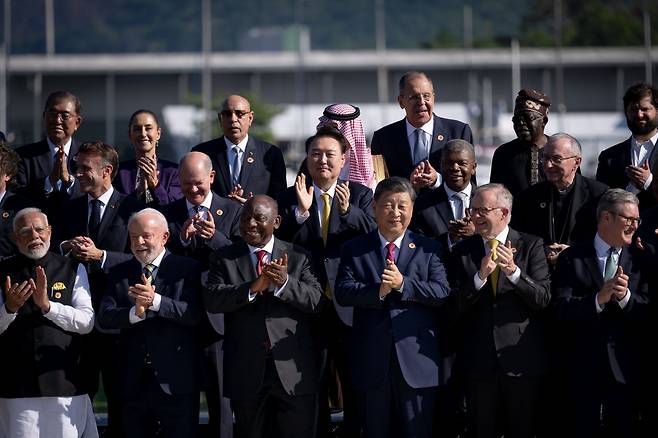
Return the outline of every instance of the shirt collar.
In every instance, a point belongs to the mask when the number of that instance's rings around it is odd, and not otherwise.
[[[160,264],[161,264],[163,259],[166,252],[166,249],[163,248],[163,249],[159,255],[152,261],[151,260],[150,264],[155,266],[155,268],[159,268]],[[146,265],[146,264],[139,262],[141,263],[143,269]]]
[[[433,113],[432,116],[428,122],[422,126],[420,128],[432,138],[433,134],[433,130],[434,120]],[[407,136],[408,137],[412,136],[417,128],[410,124],[406,117],[405,118],[405,122],[406,126]]]
[[[658,130],[650,139],[642,143],[639,143],[631,134],[631,147],[637,149],[646,144],[649,142],[651,143],[650,147],[654,147],[656,144],[658,140]]]
[[[467,186],[460,192],[459,193],[463,193],[469,198],[471,197],[472,187],[471,183],[469,182]],[[448,196],[448,198],[450,198],[458,192],[456,192],[449,188],[447,184],[443,183],[445,191]]]
[[[499,243],[499,245],[505,245],[507,241],[507,239],[509,232],[509,226],[506,225],[505,227],[495,238]],[[486,240],[483,236],[482,239],[486,247],[488,247],[488,240]]]
[[[110,186],[110,188],[98,198],[96,199],[100,200],[103,206],[107,206],[112,195],[114,191],[113,186]],[[88,203],[95,199],[89,194],[88,193],[87,200],[88,198]]]
[[[326,192],[321,189],[317,185],[313,184],[314,190],[314,194],[318,205],[322,205],[320,203],[322,200],[321,196],[325,193],[329,194],[329,195],[332,201],[334,197],[337,184],[338,181],[335,181],[332,185]]]
[[[607,258],[609,249],[610,249],[611,245],[604,241],[602,237],[597,233],[594,239],[594,245],[596,253],[598,258]],[[616,252],[620,254],[622,248],[615,248]]]
[[[4,191],[0,192],[0,205],[2,205],[2,203],[6,194],[8,193],[7,191]]]
[[[210,210],[212,201],[212,191],[210,191],[206,197],[200,205],[208,210]],[[188,211],[194,209],[195,205],[191,203],[185,198],[186,205]]]
[[[51,156],[55,154],[58,148],[46,135],[46,140],[51,152]],[[69,157],[69,154],[72,142],[72,138],[68,138],[70,139],[64,145],[64,151],[67,157]]]
[[[380,244],[382,249],[385,248],[389,241],[385,239],[379,231],[378,230],[378,235],[380,240]],[[401,248],[401,243],[404,237],[405,233],[402,234],[402,235],[393,241],[394,244],[398,250]]]
[[[248,135],[246,135],[243,140],[238,143],[237,145],[233,143],[226,137],[224,137],[226,142],[228,152],[231,152],[233,147],[236,146],[239,148],[242,153],[244,153],[246,149],[246,147],[248,140]]]
[[[273,252],[274,240],[275,240],[273,235],[268,242],[262,247],[258,247],[252,246],[248,244],[249,251],[250,253],[254,253],[259,250],[265,250],[270,256]]]

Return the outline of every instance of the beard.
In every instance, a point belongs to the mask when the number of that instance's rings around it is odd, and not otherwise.
[[[637,135],[645,135],[650,133],[655,130],[658,126],[658,116],[657,118],[646,120],[645,125],[640,125],[638,121],[632,120],[627,119],[627,125],[632,134]]]
[[[49,249],[50,245],[50,240],[43,241],[34,241],[29,244],[24,248],[19,248],[19,251],[25,256],[33,260],[38,260],[44,257],[47,253]],[[43,244],[39,247],[31,250],[28,246],[34,243],[39,243]]]

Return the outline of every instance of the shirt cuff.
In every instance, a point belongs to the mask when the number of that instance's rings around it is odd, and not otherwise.
[[[628,288],[626,292],[626,294],[623,299],[618,301],[619,305],[622,309],[624,309],[630,300],[631,294],[630,290]]]
[[[255,301],[255,300],[258,295],[258,293],[253,293],[250,289],[248,292],[248,301],[251,302]]]
[[[595,304],[597,314],[602,312],[603,311],[603,307],[599,305],[598,300],[598,293],[594,296]]]
[[[442,182],[442,176],[438,171],[437,173],[437,179],[435,183],[431,188],[432,189],[436,189],[441,186]]]
[[[300,214],[297,206],[295,206],[294,209],[295,217],[298,224],[301,224],[305,222],[310,216],[310,209],[308,212],[307,210],[305,214]]]
[[[157,293],[155,293],[153,298],[153,302],[149,309],[154,311],[157,312],[160,310],[161,299],[162,299],[161,295]]]
[[[476,290],[478,291],[486,284],[487,280],[486,277],[483,281],[479,276],[477,271],[474,275],[474,285]]]
[[[102,267],[103,269],[107,256],[107,252],[104,250],[102,250],[102,256],[100,261],[99,261],[101,269]]]
[[[54,189],[51,183],[50,184],[49,176],[47,176],[45,177],[44,186],[44,191],[47,195],[48,194],[52,193]]]
[[[136,307],[134,306],[133,305],[129,311],[129,321],[131,324],[135,324],[139,322],[144,321],[146,316],[146,311],[141,317],[136,315]]]
[[[288,277],[286,277],[286,280],[284,284],[274,292],[274,296],[278,298],[283,293],[283,289],[284,289],[288,282]]]
[[[519,267],[517,266],[515,271],[510,275],[508,277],[506,274],[507,279],[514,285],[517,285],[519,281],[521,275],[521,271]]]
[[[650,173],[643,187],[644,190],[648,190],[651,184],[653,177],[652,173]]]

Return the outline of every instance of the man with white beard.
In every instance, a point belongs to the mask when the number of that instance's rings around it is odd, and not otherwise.
[[[49,251],[52,230],[45,215],[37,208],[27,208],[18,212],[14,218],[12,237],[20,253],[0,262],[0,271],[3,275],[0,299],[0,349],[5,357],[0,363],[0,431],[0,437],[25,437],[36,438],[56,435],[60,437],[99,437],[89,396],[83,392],[79,364],[81,335],[89,333],[95,323],[86,269],[75,260]]]

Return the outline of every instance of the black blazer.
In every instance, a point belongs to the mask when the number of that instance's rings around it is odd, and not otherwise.
[[[553,278],[553,311],[556,324],[560,350],[558,356],[564,372],[578,381],[590,381],[603,373],[608,366],[605,361],[610,359],[610,352],[615,355],[627,384],[641,384],[647,375],[643,366],[653,362],[648,360],[647,337],[651,335],[645,329],[648,318],[648,274],[641,266],[633,247],[623,249],[618,263],[629,277],[630,300],[623,310],[616,302],[609,302],[601,313],[596,312],[595,297],[603,285],[603,276],[599,267],[593,242],[589,241],[572,246],[560,254]],[[612,348],[608,350],[608,343]]]
[[[522,272],[517,285],[512,284],[501,271],[499,277],[495,299],[490,280],[479,291],[475,289],[474,278],[479,269],[486,250],[481,235],[474,235],[458,243],[453,247],[449,272],[452,285],[457,291],[456,299],[461,353],[464,367],[469,374],[491,375],[498,367],[504,373],[515,376],[525,376],[538,375],[548,370],[549,362],[544,310],[548,307],[550,299],[550,288],[549,271],[542,239],[510,229],[508,239],[516,250],[514,261]]]
[[[44,208],[57,208],[46,202],[44,190],[44,184],[45,178],[49,176],[52,170],[54,160],[46,139],[39,141],[40,142],[25,145],[18,148],[16,150],[20,157],[18,172],[16,178],[17,183],[22,189],[21,193],[36,202]],[[75,158],[81,145],[73,138],[68,157],[68,166],[70,174],[74,174],[77,168]],[[79,186],[76,180],[72,189],[71,198],[79,195]],[[68,195],[57,194],[62,196],[68,199]],[[62,201],[58,200],[51,203]]]
[[[617,188],[626,189],[630,181],[625,172],[625,167],[632,164],[631,155],[631,140],[630,137],[628,139],[602,151],[599,156],[596,175],[596,179],[612,188]]]
[[[250,135],[246,147],[241,168],[240,183],[246,196],[251,192],[255,195],[260,194],[265,194],[275,199],[287,187],[285,162],[280,148],[258,139]],[[223,197],[227,196],[233,188],[228,162],[226,140],[222,137],[195,146],[191,150],[206,153],[211,159],[216,175],[212,187],[213,191]]]
[[[213,193],[210,210],[215,224],[215,235],[209,240],[199,239],[192,244],[185,246],[181,243],[180,236],[183,224],[188,220],[189,214],[185,197],[179,199],[163,207],[162,211],[168,221],[170,235],[167,248],[175,254],[188,256],[200,262],[204,268],[208,269],[208,258],[212,252],[222,247],[232,244],[232,239],[239,239],[239,219],[241,207],[238,203]]]
[[[144,384],[142,377],[146,353],[150,356],[155,377],[166,394],[190,394],[198,391],[198,357],[197,326],[201,317],[200,276],[200,265],[191,259],[174,255],[167,252],[158,268],[154,282],[156,293],[162,295],[159,312],[147,310],[145,320],[134,325],[129,322],[129,313],[135,301],[128,296],[128,287],[141,282],[142,267],[139,261],[134,257],[109,269],[108,273],[107,290],[101,302],[97,322],[102,329],[120,329],[119,342],[119,371],[122,393],[129,394],[141,391]]]
[[[409,179],[414,167],[411,154],[411,146],[408,140],[405,119],[399,121],[386,126],[374,132],[371,144],[371,153],[375,155],[380,154],[384,157],[390,176],[398,176]],[[440,166],[441,152],[447,141],[454,139],[463,139],[472,144],[473,138],[471,129],[468,124],[455,120],[443,118],[434,115],[434,125],[429,158],[430,164],[439,172]]]
[[[16,253],[17,249],[10,236],[13,231],[13,220],[17,212],[24,208],[36,206],[33,202],[19,195],[8,191],[0,201],[0,260],[10,256]]]
[[[572,196],[572,206],[567,221],[568,231],[563,241],[558,241],[559,236],[554,235],[552,223],[555,218],[551,201],[553,195],[557,196],[557,191],[552,183],[545,181],[534,185],[522,192],[514,201],[511,224],[514,229],[531,234],[542,237],[546,244],[555,243],[571,244],[575,242],[593,238],[597,230],[596,208],[601,195],[607,190],[607,186],[595,180],[576,174],[574,184]]]
[[[449,229],[449,221],[455,220],[444,184],[435,190],[423,191],[418,197],[414,205],[412,221],[410,228],[419,233],[432,238],[439,239],[444,245],[447,244],[447,236]],[[475,192],[476,188],[473,184],[471,195]]]
[[[318,390],[320,365],[312,330],[313,314],[319,313],[325,300],[322,290],[312,271],[310,259],[304,249],[275,238],[272,257],[279,258],[288,253],[288,282],[279,297],[275,297],[272,291],[259,295],[251,303],[248,299],[250,285],[257,278],[247,244],[241,242],[222,248],[211,256],[208,278],[203,295],[207,311],[211,313],[223,312],[225,316],[224,367],[224,381],[227,397],[233,399],[253,399],[261,388],[265,368],[266,344],[269,339],[272,354],[278,375],[286,392],[291,395],[315,394]]]

